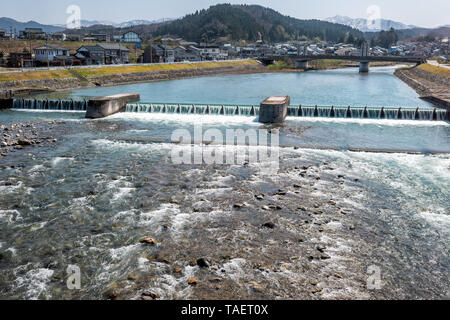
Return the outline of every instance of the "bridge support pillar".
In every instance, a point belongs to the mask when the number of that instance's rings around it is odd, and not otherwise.
[[[288,107],[290,103],[290,96],[271,96],[262,102],[260,106],[259,118],[259,122],[264,123],[280,123],[284,122],[288,112]]]
[[[360,62],[359,71],[361,73],[368,73],[369,71],[369,62],[367,61],[362,61]]]
[[[296,60],[295,63],[295,68],[298,69],[302,69],[307,70],[308,68],[308,62],[307,60],[303,61],[299,60]]]

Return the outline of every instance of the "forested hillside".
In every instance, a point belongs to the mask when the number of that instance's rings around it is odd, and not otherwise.
[[[317,38],[330,41],[344,41],[349,38],[356,40],[363,38],[363,33],[350,27],[318,20],[302,20],[283,15],[271,9],[256,5],[239,5],[221,4],[188,15],[158,28],[156,34],[161,35],[175,35],[191,41],[204,42],[213,42],[221,37],[231,41],[240,40],[256,41],[261,39],[267,42],[276,42],[289,40],[312,39]]]

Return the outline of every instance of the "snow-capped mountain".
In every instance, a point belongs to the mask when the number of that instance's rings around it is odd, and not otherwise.
[[[166,22],[174,20],[175,19],[164,18],[163,19],[153,20],[154,21],[144,20],[134,20],[120,23],[116,23],[111,21],[99,20],[81,20],[81,27],[90,27],[96,25],[100,25],[111,26],[117,28],[125,28],[135,26],[144,25],[148,25]],[[62,24],[60,24],[55,26],[60,27],[64,28],[66,26]]]
[[[124,28],[133,26],[144,25],[149,25],[171,21],[174,19],[162,18],[164,19],[152,20],[154,21],[142,20],[134,20],[121,23],[113,25],[116,27]]]
[[[362,18],[358,18],[354,19],[349,17],[336,15],[338,16],[327,18],[326,17],[325,21],[341,24],[352,27],[361,31],[364,32],[388,30],[391,28],[398,30],[409,29],[416,28],[416,26],[411,25],[407,25],[402,23],[390,20],[383,19],[379,19],[372,21]]]

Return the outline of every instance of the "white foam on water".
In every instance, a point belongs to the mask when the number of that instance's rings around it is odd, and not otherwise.
[[[245,270],[246,266],[246,260],[242,258],[235,258],[224,264],[221,269],[223,269],[227,272],[225,273],[229,278],[238,283],[244,281],[247,276],[248,276],[248,272]],[[224,274],[217,270],[217,274],[223,276],[223,275]]]
[[[181,211],[178,205],[172,204],[162,204],[159,209],[141,214],[140,220],[141,224],[148,226],[152,226],[156,229],[159,230],[159,227],[164,224],[170,224],[171,226],[170,230],[173,234],[172,238],[174,239],[178,236],[182,234],[183,230],[188,226],[194,223],[195,216],[189,213],[185,213]],[[161,232],[159,231],[155,231],[155,233]]]
[[[50,162],[52,167],[54,167],[58,166],[63,163],[65,163],[67,166],[67,162],[71,162],[75,160],[74,158],[70,157],[54,157]]]
[[[286,120],[287,123],[298,124],[304,124],[309,122],[342,123],[357,123],[362,125],[365,124],[375,124],[381,126],[396,126],[394,127],[403,126],[442,126],[446,127],[450,126],[450,123],[445,121],[431,121],[405,120],[383,119],[370,119],[348,118],[331,118],[309,117],[296,117],[288,116]]]
[[[214,186],[216,186],[222,188],[229,188],[235,183],[236,179],[236,177],[232,175],[227,175],[229,176],[222,177],[218,177],[213,181],[210,182],[209,185]]]
[[[15,281],[18,288],[26,287],[26,291],[25,296],[26,299],[35,300],[39,298],[46,291],[48,284],[51,280],[54,273],[54,271],[49,269],[43,268],[33,269],[28,271],[25,275],[21,277],[17,277]],[[49,298],[48,296],[45,298]]]
[[[126,151],[129,152],[158,152],[156,153],[166,152],[171,150],[175,147],[173,144],[165,143],[135,143],[120,141],[113,141],[105,139],[97,139],[90,142],[93,146],[101,150],[120,152]]]
[[[20,212],[16,210],[0,210],[0,221],[9,224],[14,223],[22,219]]]
[[[342,288],[337,289],[333,288],[324,288],[322,292],[322,298],[329,300],[341,299],[355,300],[353,299],[360,300],[366,300],[370,299],[370,294],[361,291],[356,288],[356,284],[351,281],[340,281],[344,283],[342,283]]]
[[[182,276],[178,278],[171,275],[165,274],[157,278],[151,289],[153,291],[161,297],[161,299],[168,299],[172,300],[177,299],[188,299],[191,294],[193,289],[188,284],[188,278],[195,278],[195,273],[198,269],[198,267],[186,266],[182,271]]]
[[[449,236],[450,236],[450,208],[447,208],[447,213],[438,213],[427,211],[421,212],[417,214],[420,217],[425,220],[429,223],[436,227],[440,228],[442,230]]]
[[[125,219],[127,223],[132,224],[134,220],[134,219],[137,215],[135,210],[126,210],[128,211],[123,211],[116,214],[114,216],[112,219],[112,221],[117,222],[123,222]]]
[[[11,252],[12,256],[16,256],[17,254],[17,249],[13,248],[15,247],[11,247],[5,250],[7,252]]]
[[[109,117],[108,120],[113,119],[117,119],[130,121],[151,122],[175,122],[184,123],[207,124],[222,124],[226,125],[231,124],[238,124],[240,123],[252,125],[256,127],[262,126],[263,125],[257,122],[256,123],[257,117],[238,116],[236,115],[231,116],[219,115],[190,114],[181,114],[159,113],[143,113],[126,112],[122,113],[118,113]]]
[[[47,169],[44,165],[35,165],[29,169],[28,172],[29,176],[32,177],[33,177],[44,171],[48,170]]]
[[[113,195],[112,201],[114,202],[115,201],[121,200],[124,198],[131,196],[133,191],[135,191],[135,188],[119,188]]]
[[[125,247],[115,248],[109,249],[109,253],[112,259],[115,260],[121,260],[125,258],[123,257],[130,255],[134,253],[139,249],[139,245],[135,244],[134,245],[124,246]]]
[[[17,185],[3,186],[0,185],[0,193],[3,194],[7,194],[12,193],[19,189],[24,185],[22,181],[19,181]]]

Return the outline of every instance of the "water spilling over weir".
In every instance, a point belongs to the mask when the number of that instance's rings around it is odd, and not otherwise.
[[[71,99],[67,100],[41,99],[13,99],[13,109],[41,110],[71,111],[86,111],[88,102],[87,100],[77,100]]]
[[[449,113],[446,109],[430,108],[410,108],[384,107],[380,108],[364,107],[312,106],[288,106],[288,116],[293,117],[341,118],[362,119],[420,120],[437,121],[444,121],[449,119]],[[243,105],[219,105],[197,104],[175,104],[153,103],[134,103],[127,105],[126,112],[143,113],[191,114],[220,115],[235,116],[259,116],[259,106]],[[43,100],[35,99],[14,99],[13,104],[13,109],[42,110],[69,111],[87,111],[88,100],[57,100],[47,99]]]
[[[448,111],[443,109],[407,108],[396,108],[392,107],[380,108],[355,108],[351,107],[297,106],[290,106],[288,109],[288,116],[295,117],[343,118],[365,119],[391,119],[414,120],[432,120],[443,121],[448,119]],[[129,112],[187,114],[229,115],[252,116],[259,116],[259,106],[221,105],[202,105],[180,104],[151,104],[128,104],[126,111]]]

